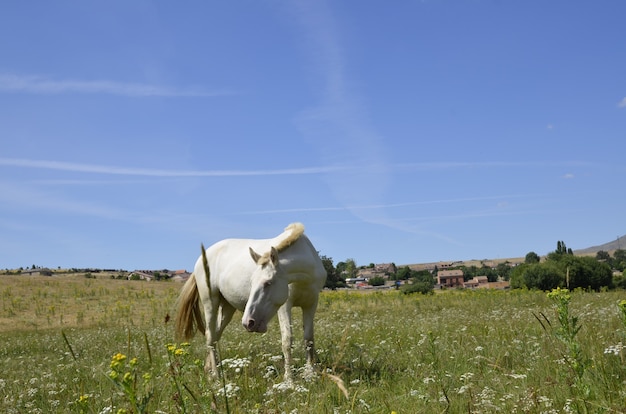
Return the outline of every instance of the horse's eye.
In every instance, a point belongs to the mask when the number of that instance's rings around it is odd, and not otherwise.
[[[264,288],[269,288],[271,286],[272,282],[271,281],[267,281],[265,282],[264,283]]]

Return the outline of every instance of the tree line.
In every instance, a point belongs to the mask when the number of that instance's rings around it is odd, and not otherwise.
[[[479,266],[459,266],[455,268],[463,270],[464,280],[468,281],[477,276],[486,276],[489,282],[500,280],[509,281],[511,288],[520,288],[550,290],[558,287],[577,288],[599,290],[605,288],[626,288],[626,275],[613,275],[614,270],[623,273],[626,267],[626,250],[618,249],[611,256],[608,252],[600,251],[594,256],[575,256],[563,241],[558,241],[556,250],[548,254],[543,262],[535,252],[529,252],[525,257],[524,263],[514,266],[508,262],[500,263],[494,268],[485,265]],[[394,263],[393,271],[386,274],[384,278],[380,276],[370,278],[369,283],[374,286],[385,284],[385,278],[405,282],[398,288],[405,293],[431,293],[434,289],[438,269],[435,267],[433,271],[424,270],[418,271],[405,266],[397,269]],[[355,277],[359,268],[352,258],[334,265],[332,258],[320,255],[328,275],[325,287],[331,289],[347,287],[346,278]],[[373,263],[368,266],[374,267]]]
[[[626,251],[619,249],[611,256],[608,252],[602,251],[597,252],[596,256],[575,256],[572,250],[562,241],[558,241],[556,250],[548,254],[545,260],[541,263],[539,255],[531,251],[526,255],[524,263],[512,269],[510,277],[511,288],[521,288],[549,290],[559,287],[566,287],[570,289],[579,288],[597,290],[604,288],[626,288],[626,282],[623,275],[614,277],[613,270],[623,272],[626,265]]]

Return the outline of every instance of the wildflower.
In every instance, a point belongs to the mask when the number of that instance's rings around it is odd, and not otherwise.
[[[124,375],[123,380],[124,383],[128,383],[132,381],[132,374],[130,372],[126,372]]]
[[[550,291],[552,292],[547,293],[547,297],[551,299],[555,299],[556,301],[561,303],[563,304],[567,304],[571,301],[571,297],[569,289],[565,288],[557,288]]]
[[[230,398],[232,398],[240,391],[240,387],[236,385],[231,383],[227,383],[224,387],[219,389],[216,394],[219,395],[224,395]]]
[[[225,367],[232,369],[234,369],[238,373],[240,372],[242,368],[246,368],[247,367],[251,364],[251,360],[247,358],[234,358],[230,359],[224,359],[221,364]]]
[[[460,387],[457,392],[459,394],[463,394],[469,389],[471,389],[471,385],[470,385],[467,384]]]
[[[118,353],[114,355],[112,359],[115,361],[120,362],[124,361],[126,359],[126,355],[119,353]]]
[[[465,373],[460,376],[460,380],[464,382],[471,380],[471,378],[475,375],[471,372],[466,372],[468,373]]]
[[[111,369],[116,369],[120,366],[122,362],[126,360],[126,356],[124,354],[118,353],[112,357],[112,358],[110,366]]]
[[[618,356],[619,356],[622,350],[626,348],[620,341],[617,345],[612,345],[607,348],[604,350],[604,354],[612,354]]]
[[[82,404],[86,403],[88,401],[89,397],[89,395],[85,394],[81,395],[80,396],[78,402]]]

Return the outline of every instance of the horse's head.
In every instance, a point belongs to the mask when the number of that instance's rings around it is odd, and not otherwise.
[[[278,252],[273,246],[270,251],[264,255],[260,255],[251,248],[249,249],[252,258],[257,265],[251,277],[251,285],[250,294],[247,301],[242,320],[243,327],[250,332],[266,332],[268,323],[278,310],[286,301],[288,297],[289,291],[288,283],[279,264]]]

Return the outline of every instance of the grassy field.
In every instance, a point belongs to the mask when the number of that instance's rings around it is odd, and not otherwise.
[[[557,293],[551,298],[540,292],[512,291],[451,291],[429,296],[406,296],[395,291],[367,293],[323,292],[316,318],[316,339],[321,371],[312,381],[298,377],[292,388],[282,383],[282,355],[277,320],[273,321],[266,335],[245,333],[235,317],[219,346],[223,377],[209,381],[201,370],[205,354],[203,337],[199,335],[189,344],[177,343],[166,315],[172,315],[180,283],[86,279],[80,275],[47,277],[0,276],[0,364],[0,413],[121,413],[128,412],[179,413],[214,412],[229,413],[626,413],[626,323],[620,302],[626,298],[624,291],[596,293]],[[305,352],[300,348],[300,313],[295,310],[296,366],[301,369]]]

